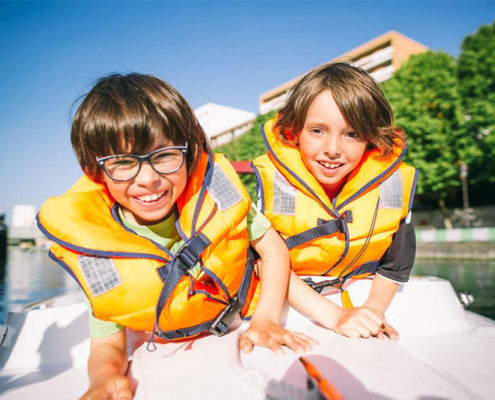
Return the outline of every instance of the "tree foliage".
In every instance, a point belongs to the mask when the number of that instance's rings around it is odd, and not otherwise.
[[[404,129],[407,136],[408,149],[405,160],[419,169],[419,176],[416,193],[420,201],[426,204],[454,199],[461,185],[459,177],[459,163],[462,161],[470,164],[479,154],[476,144],[470,136],[465,135],[464,120],[459,92],[457,88],[457,70],[454,58],[443,52],[429,52],[414,55],[382,86],[393,108],[397,125]]]
[[[396,124],[405,130],[408,140],[407,162],[419,169],[419,177],[416,192],[416,203],[425,206],[444,204],[459,205],[461,188],[460,163],[466,163],[469,167],[469,178],[470,190],[483,202],[487,202],[486,193],[495,188],[495,23],[481,27],[478,31],[464,39],[458,61],[446,53],[433,51],[411,56],[383,87],[395,113]],[[252,129],[239,138],[214,150],[225,153],[232,160],[250,160],[267,152],[260,133],[260,126],[276,113],[272,112],[257,117]],[[252,196],[255,190],[255,178],[251,174],[241,177]]]
[[[461,47],[462,51],[458,60],[458,82],[460,95],[466,118],[466,125],[467,133],[477,141],[481,151],[480,157],[473,161],[471,168],[470,181],[475,184],[495,184],[495,22],[491,25],[481,26],[478,31],[464,39]]]
[[[251,161],[258,156],[267,152],[264,142],[260,133],[260,128],[262,124],[271,118],[276,114],[276,111],[272,111],[262,115],[258,115],[255,120],[251,129],[240,137],[224,145],[218,147],[213,150],[216,152],[225,153],[228,158],[233,161]],[[241,175],[241,179],[252,197],[255,198],[256,190],[256,180],[254,174]]]

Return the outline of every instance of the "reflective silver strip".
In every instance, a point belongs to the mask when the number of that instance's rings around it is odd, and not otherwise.
[[[279,171],[275,171],[274,181],[273,206],[273,213],[280,215],[287,215],[291,216],[295,215],[296,195],[297,192],[295,187],[293,187]]]
[[[121,278],[114,264],[113,259],[109,258],[98,257],[78,256],[78,261],[84,276],[87,282],[93,296],[97,296],[103,294],[116,287],[122,284]]]
[[[396,170],[395,172],[379,185],[379,189],[380,203],[379,207],[382,209],[401,209],[403,205],[403,189],[402,178],[400,170]]]
[[[207,189],[209,194],[211,195],[217,204],[221,211],[228,209],[242,200],[241,194],[237,190],[233,184],[228,178],[218,165],[214,165],[214,168],[212,178],[210,184]]]

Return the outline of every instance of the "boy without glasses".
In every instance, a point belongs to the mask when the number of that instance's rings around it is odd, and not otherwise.
[[[50,251],[51,256],[77,280],[87,297],[90,307],[91,350],[88,362],[89,388],[84,399],[132,398],[134,388],[127,377],[126,328],[150,332],[152,342],[156,335],[168,340],[189,338],[208,331],[222,335],[236,313],[248,317],[257,282],[253,272],[253,257],[248,247],[252,245],[261,258],[259,299],[249,327],[240,340],[241,349],[249,351],[256,345],[266,346],[279,353],[283,344],[296,351],[308,350],[312,341],[303,335],[287,331],[279,327],[280,314],[288,283],[288,252],[283,242],[264,217],[251,206],[249,197],[229,162],[222,156],[211,153],[204,133],[187,102],[174,88],[149,74],[110,75],[99,80],[80,105],[73,120],[71,138],[76,155],[85,174],[65,195],[48,199],[42,207],[38,217],[39,227],[55,242]]]
[[[416,181],[416,170],[402,162],[406,149],[405,142],[394,125],[392,110],[379,85],[362,69],[343,63],[329,63],[311,70],[295,86],[277,116],[261,128],[269,152],[254,161],[261,194],[261,210],[270,220],[273,226],[284,238],[289,248],[293,272],[290,277],[289,302],[325,326],[343,335],[355,338],[374,336],[398,339],[398,332],[387,323],[384,314],[394,296],[399,284],[407,281],[414,262],[415,252],[415,236],[410,214]],[[326,281],[341,289],[343,308],[333,303],[311,288],[299,275],[318,275],[332,277]],[[362,307],[352,307],[344,286],[350,279],[362,278],[375,274],[368,299]],[[320,290],[322,285],[311,284]]]

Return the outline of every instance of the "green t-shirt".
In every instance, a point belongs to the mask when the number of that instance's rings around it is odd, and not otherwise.
[[[165,220],[157,224],[145,226],[132,224],[125,217],[120,207],[119,210],[119,216],[124,225],[132,230],[137,234],[152,240],[174,253],[182,246],[183,242],[178,233],[175,226],[175,215],[173,214]],[[249,240],[252,241],[262,237],[271,226],[269,221],[257,208],[253,203],[247,215],[247,221]],[[113,322],[97,319],[92,313],[92,309],[89,301],[86,296],[85,298],[89,311],[89,331],[91,336],[100,338],[112,335],[123,329],[122,325]],[[189,271],[193,275],[200,273],[199,264]]]

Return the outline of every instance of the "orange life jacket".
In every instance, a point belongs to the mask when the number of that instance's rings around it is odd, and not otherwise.
[[[250,198],[228,160],[220,155],[204,154],[198,166],[188,179],[187,186],[177,202],[177,228],[185,244],[176,254],[148,239],[136,234],[122,224],[117,213],[118,204],[112,199],[105,186],[93,182],[86,177],[81,178],[65,195],[48,199],[38,213],[38,226],[54,243],[49,254],[75,278],[90,300],[95,317],[121,324],[132,329],[153,332],[167,339],[177,339],[193,336],[208,330],[220,335],[226,331],[229,318],[241,311],[245,315],[256,285],[250,252],[246,218],[250,205]],[[196,279],[187,271],[198,262],[203,273]]]
[[[297,148],[284,143],[273,130],[276,118],[265,123],[261,130],[268,152],[252,162],[257,176],[260,199],[259,207],[286,241],[289,248],[292,268],[298,275],[325,275],[342,278],[361,278],[375,272],[381,258],[390,245],[394,234],[411,209],[417,173],[415,169],[401,162],[405,152],[405,145],[395,146],[391,157],[383,158],[378,149],[367,151],[358,165],[348,177],[344,186],[331,202],[320,184],[306,167]]]

